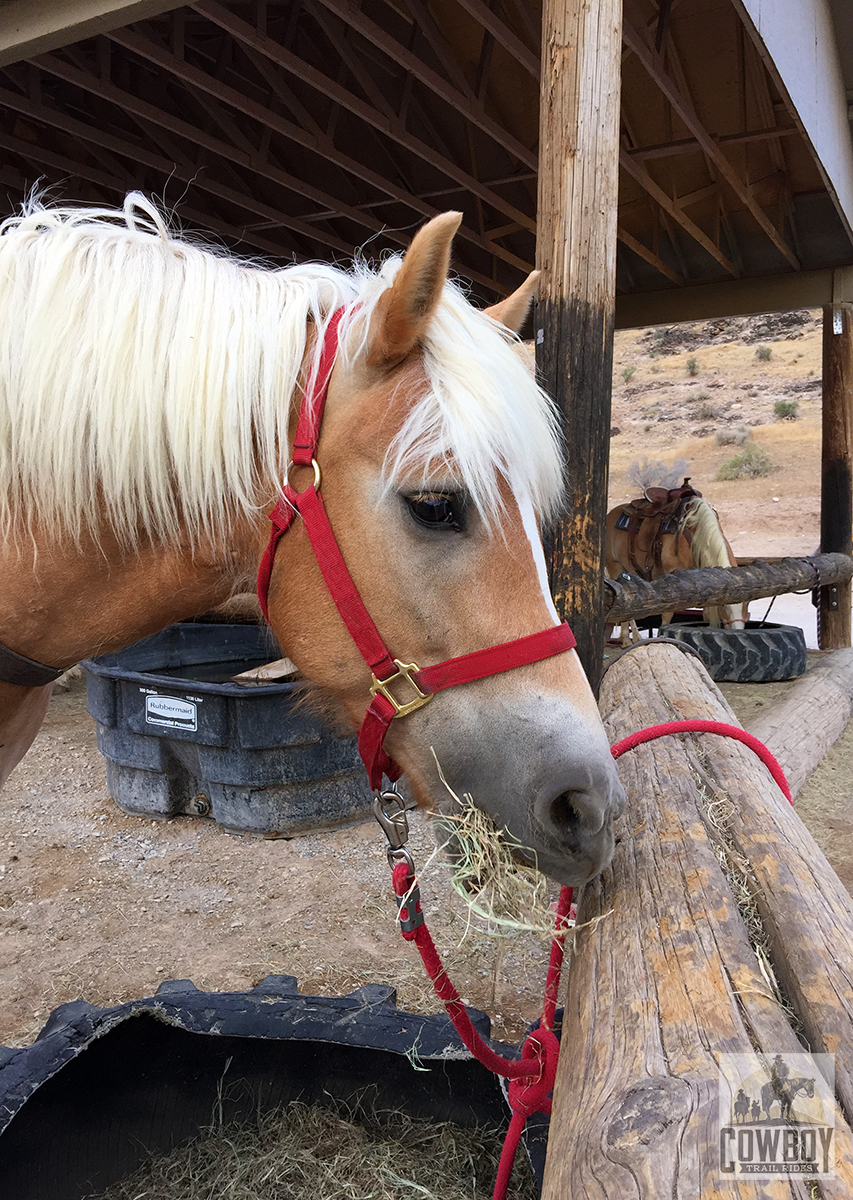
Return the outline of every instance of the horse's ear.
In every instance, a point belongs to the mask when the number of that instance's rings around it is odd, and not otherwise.
[[[374,368],[391,366],[405,358],[417,344],[438,305],[449,268],[451,243],[462,219],[462,213],[447,212],[431,220],[418,231],[391,286],[380,296],[371,319],[367,365]]]
[[[535,293],[541,272],[535,269],[520,286],[519,288],[503,300],[485,309],[485,314],[503,325],[514,333],[518,333],[522,326],[529,310],[531,302]]]

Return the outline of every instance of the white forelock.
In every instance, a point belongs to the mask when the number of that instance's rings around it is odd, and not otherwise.
[[[352,360],[363,351],[372,308],[399,268],[400,258],[389,259],[377,273],[360,264],[352,274],[317,263],[272,270],[174,236],[150,201],[133,192],[122,209],[43,207],[36,202],[0,226],[0,529],[10,538],[37,524],[76,535],[108,525],[130,545],[143,533],[170,540],[191,531],[224,529],[235,512],[253,510],[268,500],[286,465],[288,417],[306,350],[308,324],[322,328],[338,306],[360,302],[341,326],[341,353]],[[458,288],[449,283],[422,344],[427,382],[385,458],[388,480],[450,470],[489,521],[500,516],[499,477],[531,499],[541,518],[552,516],[562,497],[561,453],[551,406],[516,353],[511,336],[472,307]]]

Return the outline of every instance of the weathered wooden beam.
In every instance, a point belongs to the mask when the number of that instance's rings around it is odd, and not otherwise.
[[[814,1052],[835,1051],[837,1093],[835,1179],[820,1180],[823,1200],[841,1200],[853,1194],[853,1143],[850,1130],[850,1061],[853,1049],[853,902],[796,814],[758,759],[742,745],[711,735],[664,738],[625,754],[617,765],[628,796],[612,866],[582,891],[573,943],[542,1200],[595,1196],[597,1200],[656,1200],[675,1196],[698,1200],[779,1200],[812,1194],[803,1182],[775,1177],[721,1174],[717,1054],[801,1054],[804,1048],[779,1000],[793,1003]],[[612,742],[643,726],[686,717],[738,722],[701,665],[675,648],[652,643],[628,653],[606,672],[600,706]],[[775,989],[754,948],[759,928],[770,942],[769,959],[782,987]],[[751,909],[748,928],[738,908]]]
[[[547,548],[552,588],[558,610],[570,617],[585,670],[596,690],[601,668],[604,631],[601,580],[603,576],[611,397],[617,237],[619,117],[620,105],[621,0],[546,0],[543,11],[537,261],[542,274],[535,320],[537,365],[545,387],[555,399],[562,421],[569,459],[567,515],[549,535]]]
[[[814,308],[842,300],[853,301],[853,266],[848,266],[716,282],[622,296],[617,304],[617,329],[634,328],[685,321],[707,320],[721,316],[738,316],[771,312],[782,312],[805,307]]]
[[[846,582],[853,577],[853,559],[848,554],[827,553],[801,559],[787,558],[772,564],[755,561],[745,566],[683,569],[670,572],[650,583],[635,576],[604,581],[604,607],[609,623],[618,624],[624,620],[689,608],[736,604],[750,600]]]
[[[821,511],[821,550],[853,554],[853,303],[826,306],[823,315],[823,369]],[[820,617],[820,646],[825,649],[837,649],[851,645],[851,584],[845,580],[833,591],[824,591],[821,596]]]
[[[787,778],[792,795],[796,795],[819,764],[827,751],[844,732],[853,714],[853,648],[833,651],[792,684],[783,697],[776,699],[749,722],[749,730],[764,743],[779,762]]]

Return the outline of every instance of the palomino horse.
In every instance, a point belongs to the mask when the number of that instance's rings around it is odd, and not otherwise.
[[[737,566],[736,559],[722,530],[716,512],[686,480],[681,488],[648,488],[642,498],[614,508],[608,513],[606,523],[605,560],[607,577],[615,579],[624,571],[650,581],[678,568]],[[743,629],[748,618],[748,604],[707,608],[704,615],[711,625]],[[673,612],[663,614],[664,624],[672,620]]]
[[[28,748],[43,718],[50,692],[34,667],[64,668],[89,655],[110,651],[220,603],[253,580],[269,536],[271,503],[290,516],[288,471],[327,515],[355,599],[333,599],[312,547],[305,509],[265,562],[269,621],[285,653],[337,703],[355,728],[379,702],[389,762],[406,772],[418,803],[432,810],[448,803],[436,763],[457,795],[470,794],[553,878],[577,885],[599,872],[613,853],[612,823],[624,800],[594,699],[549,594],[539,528],[562,503],[562,464],[552,408],[517,352],[516,332],[529,306],[536,278],[483,314],[446,277],[459,214],[437,216],[418,233],[405,257],[348,274],[321,264],[264,269],[173,237],[150,202],[132,193],[121,210],[32,208],[0,226],[0,515],[3,529],[0,672],[0,713],[3,779]],[[371,668],[345,623],[360,604],[400,661],[429,665],[506,642],[510,655],[442,692],[396,721],[390,704],[370,698]],[[307,451],[296,426],[303,398],[320,442]],[[406,667],[397,683],[410,693],[417,668]]]

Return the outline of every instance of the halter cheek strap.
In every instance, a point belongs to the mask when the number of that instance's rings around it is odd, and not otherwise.
[[[436,692],[543,660],[573,648],[577,643],[566,622],[529,635],[423,668],[393,658],[365,606],[345,564],[320,493],[321,475],[316,456],[329,381],[337,352],[338,328],[344,309],[336,311],[327,328],[316,372],[303,398],[294,443],[293,458],[279,499],[270,516],[273,528],[258,570],[257,592],[264,615],[268,617],[268,592],[277,545],[299,512],[324,579],[343,620],[372,674],[371,700],[359,731],[359,750],[373,790],[381,790],[383,774],[395,781],[403,772],[382,747],[392,720],[405,716],[428,703]],[[312,467],[314,474],[313,482],[298,494],[288,481],[292,466]]]

